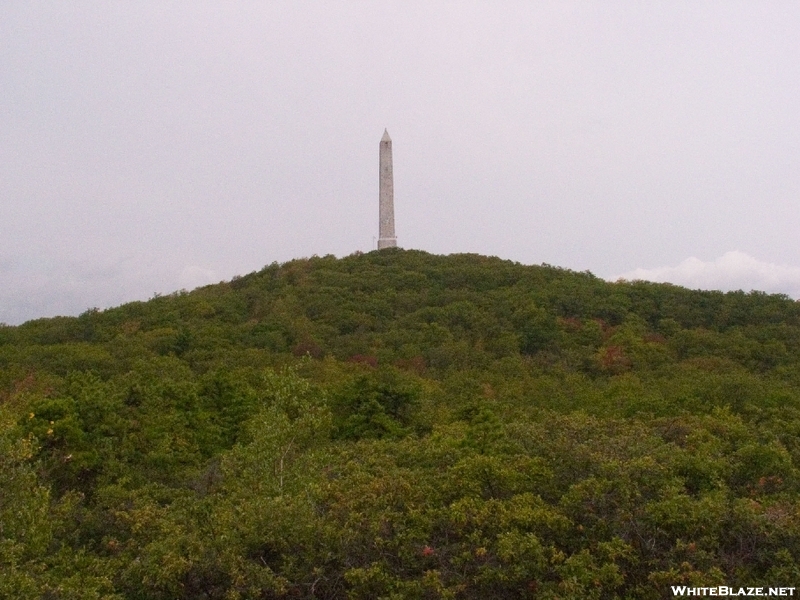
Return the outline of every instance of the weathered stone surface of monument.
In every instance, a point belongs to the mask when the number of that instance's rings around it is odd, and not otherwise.
[[[397,246],[395,231],[393,199],[393,175],[392,152],[392,142],[387,130],[385,130],[379,146],[379,229],[378,250]]]

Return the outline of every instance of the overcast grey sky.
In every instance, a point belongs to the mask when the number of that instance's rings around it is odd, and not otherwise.
[[[531,264],[548,263],[603,276],[668,280],[692,287],[760,289],[800,296],[800,2],[641,2],[300,2],[39,2],[6,0],[0,6],[0,321],[13,324],[35,317],[75,313],[230,278],[291,258],[371,250],[377,231],[378,142],[386,126],[393,140],[398,245],[436,253],[477,252]]]

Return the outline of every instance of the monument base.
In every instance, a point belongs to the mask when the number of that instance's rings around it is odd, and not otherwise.
[[[377,243],[377,249],[380,250],[386,248],[397,247],[397,242],[396,238],[380,238]]]

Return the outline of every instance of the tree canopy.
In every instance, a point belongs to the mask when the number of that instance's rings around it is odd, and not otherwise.
[[[423,252],[390,249],[337,259],[328,255],[273,265],[227,282],[112,308],[0,327],[0,598],[216,599],[257,598],[670,598],[672,585],[790,586],[800,581],[800,307],[785,295],[693,291],[666,284],[604,281],[590,274],[475,255],[434,256]]]

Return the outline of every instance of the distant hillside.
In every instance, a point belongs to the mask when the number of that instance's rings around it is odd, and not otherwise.
[[[791,585],[800,580],[800,437],[800,305],[781,294],[704,292],[645,282],[608,283],[589,274],[474,255],[443,256],[393,249],[345,257],[317,257],[273,265],[229,282],[104,310],[0,328],[0,581],[0,598],[671,598],[670,585]]]

